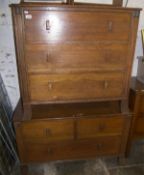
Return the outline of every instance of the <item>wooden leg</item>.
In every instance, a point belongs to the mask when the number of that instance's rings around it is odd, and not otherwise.
[[[26,165],[21,165],[21,175],[28,175],[28,166]]]

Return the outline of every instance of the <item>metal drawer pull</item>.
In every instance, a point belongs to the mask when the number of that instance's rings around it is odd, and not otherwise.
[[[47,154],[53,154],[53,152],[52,148],[48,148],[47,152],[49,153]]]
[[[52,134],[51,130],[48,128],[46,128],[45,131],[45,135],[47,136],[51,136]]]
[[[49,31],[51,27],[50,25],[50,21],[48,20],[46,20],[46,30],[48,30]]]
[[[49,51],[46,55],[46,62],[49,62],[50,60],[50,53]]]
[[[51,90],[52,90],[53,86],[53,83],[49,81],[48,84],[48,89]]]
[[[110,21],[108,23],[108,31],[112,31],[113,27],[113,23],[114,22]]]
[[[107,89],[108,87],[108,82],[106,81],[104,81],[104,88]]]

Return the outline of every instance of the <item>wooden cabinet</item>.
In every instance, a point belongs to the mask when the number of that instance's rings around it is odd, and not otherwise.
[[[130,149],[130,147],[132,142],[138,139],[142,139],[144,136],[144,84],[137,79],[137,77],[133,77],[131,80],[130,93],[129,104],[130,108],[133,112],[134,114],[132,119],[132,123],[130,132],[128,148],[128,153]]]
[[[22,105],[22,113],[19,119],[14,119],[20,158],[22,163],[37,162],[41,162],[49,160],[82,158],[106,155],[124,155],[126,147],[131,115],[123,104],[128,100],[129,87],[129,83],[135,46],[140,9],[115,7],[103,5],[102,6],[94,5],[76,5],[37,3],[21,3],[11,5],[12,10],[16,49]]]

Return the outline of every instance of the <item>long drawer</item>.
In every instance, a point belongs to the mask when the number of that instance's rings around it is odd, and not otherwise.
[[[38,120],[28,121],[21,124],[21,132],[24,140],[29,140],[33,141],[32,140],[36,142],[47,142],[63,140],[73,140],[74,138],[74,128],[73,119],[52,119],[48,120]]]
[[[120,154],[120,150],[121,138],[119,137],[100,137],[102,138],[97,138],[94,140],[83,141],[73,142],[67,142],[51,144],[44,144],[38,143],[40,144],[25,143],[25,150],[27,153],[26,159],[25,162],[38,162],[42,162],[50,160],[54,160],[73,159],[87,158],[92,157],[105,155],[118,155]]]
[[[27,45],[26,48],[26,60],[29,72],[42,72],[46,71],[51,73],[54,72],[66,72],[71,71],[75,72],[87,70],[87,71],[94,70],[122,70],[126,69],[128,63],[127,50],[128,46],[127,44],[115,43],[90,43],[84,44],[82,41],[81,43],[59,44],[37,45]]]
[[[108,40],[112,41],[115,40],[124,41],[128,41],[129,37],[129,33],[131,21],[131,14],[127,13],[123,13],[116,11],[112,12],[109,10],[103,12],[93,8],[91,11],[86,11],[87,9],[80,11],[75,12],[75,10],[71,7],[65,9],[59,6],[59,9],[53,11],[31,10],[26,10],[26,14],[24,15],[25,33],[25,38],[27,43],[39,43],[62,42],[66,42],[81,41],[85,42],[103,40]]]
[[[78,139],[95,138],[99,136],[105,136],[118,135],[122,135],[123,130],[124,126],[124,122],[125,122],[123,117],[119,116],[117,117],[110,117],[92,118],[79,118],[77,121],[77,137]]]
[[[29,89],[30,97],[31,101],[50,101],[77,100],[81,100],[86,99],[84,100],[93,99],[99,99],[120,98],[124,96],[125,96],[125,87],[124,74],[121,72],[108,72],[104,73],[85,73],[73,74],[75,73],[67,74],[33,74],[29,75],[29,80],[30,84]]]

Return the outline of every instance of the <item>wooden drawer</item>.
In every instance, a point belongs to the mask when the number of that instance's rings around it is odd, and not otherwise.
[[[77,137],[80,139],[91,138],[95,138],[99,136],[106,136],[117,135],[121,135],[123,130],[124,124],[124,118],[122,117],[104,117],[100,118],[88,118],[78,119],[77,122]]]
[[[28,71],[31,72],[58,72],[62,71],[65,72],[72,71],[74,72],[79,71],[89,70],[87,71],[94,70],[124,70],[127,66],[127,44],[109,43],[91,43],[85,44],[81,43],[79,44],[57,44],[41,45],[37,45],[35,46],[31,45],[27,46],[26,56],[26,60],[28,67]]]
[[[94,140],[80,141],[74,142],[70,142],[51,144],[44,144],[38,143],[40,144],[25,143],[25,151],[27,152],[27,156],[25,162],[42,162],[50,160],[55,160],[74,159],[88,158],[92,157],[105,155],[118,155],[120,151],[120,144],[121,140],[120,137],[102,137]]]
[[[23,138],[26,140],[35,140],[36,142],[40,142],[40,139],[42,142],[42,140],[46,142],[61,140],[72,140],[74,137],[74,127],[73,120],[71,119],[58,119],[52,120],[52,119],[50,120],[45,120],[41,121],[39,120],[35,121],[23,122],[21,126],[21,130]]]
[[[66,8],[58,6],[60,7],[56,10],[51,11],[33,10],[28,10],[24,16],[25,32],[25,38],[27,43],[39,43],[62,42],[66,42],[81,41],[85,42],[103,40],[108,40],[112,41],[115,40],[124,41],[128,41],[130,33],[129,32],[131,25],[131,13],[123,13],[116,11],[110,12],[111,9],[104,11],[99,11],[93,7],[91,11],[89,6],[89,11],[85,9],[75,12],[76,9],[72,7]]]
[[[135,133],[138,134],[144,134],[144,117],[139,117],[135,123]]]
[[[93,99],[97,98],[97,100],[100,99],[119,98],[120,98],[125,95],[124,80],[124,74],[120,72],[107,72],[105,73],[92,73],[60,74],[45,74],[33,75],[29,75],[30,86],[29,89],[31,101],[52,101],[59,100],[57,101],[70,100],[78,100],[89,99]]]

